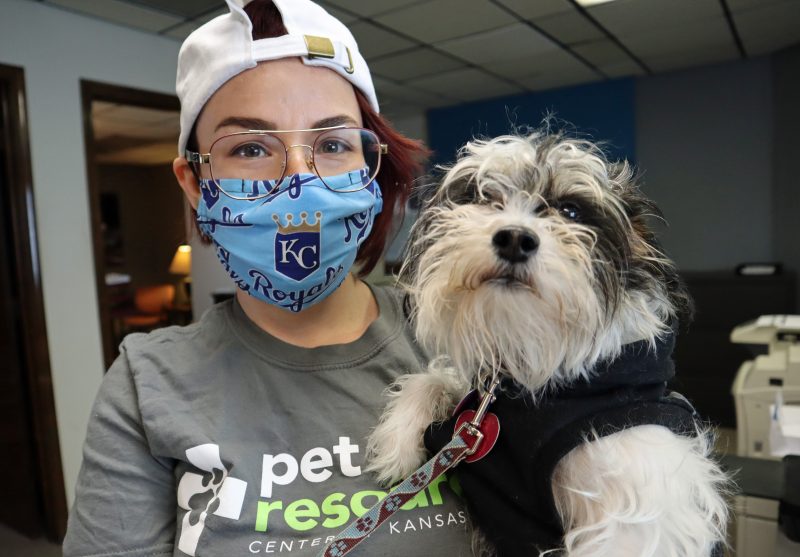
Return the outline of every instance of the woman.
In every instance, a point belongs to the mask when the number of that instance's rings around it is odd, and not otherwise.
[[[400,374],[423,367],[426,359],[407,330],[400,295],[393,290],[369,287],[350,271],[355,260],[366,274],[379,259],[396,207],[402,207],[423,147],[395,132],[379,115],[369,72],[349,31],[339,22],[309,0],[255,0],[242,9],[239,2],[227,0],[231,11],[198,29],[184,42],[178,62],[178,93],[181,100],[181,137],[174,172],[197,216],[198,225],[238,287],[234,300],[212,307],[196,324],[127,337],[99,392],[91,418],[64,549],[65,557],[96,555],[238,555],[267,554],[316,555],[329,539],[386,493],[363,471],[364,441],[385,403],[380,393]],[[351,555],[468,555],[465,515],[452,480],[443,478],[427,488]]]

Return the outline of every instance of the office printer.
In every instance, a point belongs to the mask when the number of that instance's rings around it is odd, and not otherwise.
[[[800,404],[800,316],[780,315],[767,315],[735,328],[730,335],[730,342],[747,345],[755,355],[754,359],[746,361],[739,368],[732,387],[737,419],[737,455],[745,457],[780,460],[781,456],[773,456],[770,444],[770,426],[774,415],[776,403],[785,405]],[[797,547],[777,531],[778,500],[742,495],[735,500],[737,518],[736,539],[737,557],[757,557],[788,554],[796,555]]]
[[[752,360],[745,361],[739,368],[732,387],[737,417],[737,455],[764,458],[781,458],[773,455],[769,444],[770,424],[770,408],[780,399],[786,404],[800,404],[800,316],[782,315],[769,315],[737,327],[731,333],[730,342],[749,345],[756,353],[763,352]]]

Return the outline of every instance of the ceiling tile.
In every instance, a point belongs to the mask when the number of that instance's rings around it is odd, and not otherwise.
[[[454,104],[456,101],[455,97],[441,94],[435,94],[411,87],[407,87],[403,95],[402,101],[409,102],[429,108]]]
[[[407,89],[402,84],[390,79],[385,79],[377,75],[373,75],[373,83],[379,95],[390,96],[398,98],[402,98],[403,93]]]
[[[429,48],[421,47],[403,53],[382,57],[377,60],[370,60],[369,65],[373,74],[384,76],[400,81],[455,69],[464,66],[456,60],[433,50]]]
[[[207,22],[221,15],[229,13],[228,7],[224,7],[207,13],[199,17],[193,19],[192,21],[197,23],[199,25]]]
[[[542,54],[531,56],[521,60],[511,60],[492,64],[491,68],[494,73],[515,80],[535,74],[563,71],[567,72],[574,71],[581,71],[580,68],[584,68],[585,64],[567,51],[559,49]]]
[[[408,84],[431,92],[438,93],[464,101],[521,93],[522,89],[489,75],[484,72],[474,68],[467,68],[452,71],[435,76],[431,76],[411,81]]]
[[[606,39],[595,41],[572,46],[571,49],[596,66],[607,65],[624,62],[630,60],[630,56],[613,41]]]
[[[645,57],[644,61],[653,71],[662,72],[722,62],[739,58],[738,51],[732,46],[719,46],[706,48],[699,50],[686,50],[677,52]]]
[[[592,22],[577,11],[571,11],[535,20],[535,24],[543,30],[561,42],[567,44],[572,44],[580,42],[605,38],[605,34],[595,25]]]
[[[735,43],[729,27],[725,19],[721,17],[714,19],[707,19],[672,27],[665,26],[638,33],[634,35],[623,35],[618,38],[624,45],[638,57],[644,57],[666,55],[671,53],[695,51],[699,53],[708,48],[723,47],[735,49]]]
[[[521,84],[534,91],[550,89],[583,83],[593,82],[601,79],[596,73],[589,69],[584,67],[583,69],[578,69],[568,72],[547,72],[540,74],[536,74],[520,80]]]
[[[432,0],[412,5],[407,8],[382,15],[375,18],[379,22],[402,33],[422,41],[432,43],[491,29],[514,23],[516,19],[500,8],[484,0],[470,3],[468,7],[464,5],[464,0]]]
[[[489,64],[497,61],[518,60],[546,52],[557,50],[557,45],[524,23],[517,23],[497,29],[439,43],[436,47],[473,63],[481,65]]]
[[[105,0],[101,2],[94,0],[49,0],[49,4],[56,5],[85,14],[100,18],[104,20],[127,26],[154,32],[164,29],[182,22],[184,18],[147,8],[141,7],[119,0]]]
[[[787,0],[779,3],[766,4],[757,8],[739,12],[733,14],[734,21],[748,55],[754,56],[772,52],[793,44],[800,42],[800,2],[793,0]]]
[[[361,17],[371,17],[378,14],[398,9],[413,4],[418,3],[422,0],[326,0],[325,4],[335,5]]]
[[[186,39],[199,25],[195,23],[190,22],[171,27],[167,30],[163,32],[163,35],[182,41]]]
[[[382,112],[385,110],[390,111],[397,106],[416,106],[424,109],[451,105],[460,102],[458,99],[441,95],[431,93],[408,87],[402,97],[390,96],[379,97],[379,100]]]
[[[498,3],[507,7],[523,18],[528,19],[534,19],[559,13],[575,11],[568,0],[498,0]]]
[[[596,18],[604,27],[617,36],[637,34],[643,31],[665,27],[676,27],[691,22],[709,18],[724,16],[719,0],[619,0],[588,8],[589,14]]]
[[[788,0],[727,0],[727,3],[731,11],[734,12],[744,9],[748,9],[762,7],[774,4],[786,2]]]
[[[161,30],[160,34],[177,39],[182,41],[186,39],[190,33],[205,23],[221,15],[229,13],[228,7],[219,9],[189,21]]]
[[[356,40],[360,51],[368,60],[372,58],[400,51],[415,46],[413,42],[377,27],[367,22],[361,21],[350,25],[349,28]]]
[[[425,109],[430,107],[419,106],[415,104],[405,103],[398,101],[390,104],[382,104],[381,109],[381,114],[394,124],[396,120],[397,120],[411,116],[418,116],[424,114]]]
[[[320,5],[329,13],[335,17],[341,22],[346,25],[353,23],[359,19],[359,14],[353,13],[349,11],[341,9],[329,2],[316,2]]]
[[[645,75],[644,69],[638,64],[632,60],[624,60],[598,66],[598,68],[607,78],[617,78],[631,76]]]
[[[222,0],[136,0],[132,3],[143,5],[168,13],[174,14],[182,17],[186,19],[194,18],[201,14],[218,7]],[[226,6],[225,11],[229,11]]]
[[[435,106],[443,104],[451,104],[457,99],[454,96],[423,90],[419,88],[381,78],[377,76],[373,79],[379,100],[383,104],[383,99],[414,103],[423,106]]]

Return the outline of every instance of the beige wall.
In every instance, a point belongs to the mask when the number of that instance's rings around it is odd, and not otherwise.
[[[29,1],[0,0],[0,63],[23,67],[25,79],[39,252],[50,358],[64,476],[68,501],[72,501],[90,409],[104,372],[94,272],[82,123],[80,84],[82,78],[165,93],[174,94],[175,67],[179,45],[177,41],[132,30]]]
[[[80,80],[85,79],[165,93],[174,94],[175,71],[179,42],[104,22],[27,0],[0,0],[0,63],[23,67],[25,75],[39,252],[55,401],[67,498],[71,504],[81,459],[82,447],[92,403],[104,373],[101,338],[96,296],[80,97]],[[230,281],[210,249],[200,247],[195,236],[193,243],[193,304],[197,316],[210,304],[210,294],[216,288],[231,288]],[[397,127],[413,136],[422,136],[425,118],[421,115],[397,118]]]

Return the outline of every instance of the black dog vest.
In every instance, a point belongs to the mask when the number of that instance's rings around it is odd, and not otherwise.
[[[694,435],[696,416],[693,408],[683,396],[666,390],[667,381],[675,375],[671,355],[674,345],[674,336],[670,335],[658,342],[654,351],[645,341],[624,345],[621,355],[612,361],[602,362],[595,367],[589,381],[580,380],[569,386],[551,390],[535,402],[514,383],[503,384],[496,400],[490,409],[500,420],[500,435],[494,448],[484,459],[469,464],[461,463],[456,470],[474,519],[496,547],[501,557],[529,556],[538,551],[560,547],[564,535],[552,495],[551,478],[558,461],[595,432],[601,437],[635,426],[651,424],[664,426],[679,434]],[[434,425],[426,432],[426,446],[431,450],[437,450],[452,437],[453,420]]]

